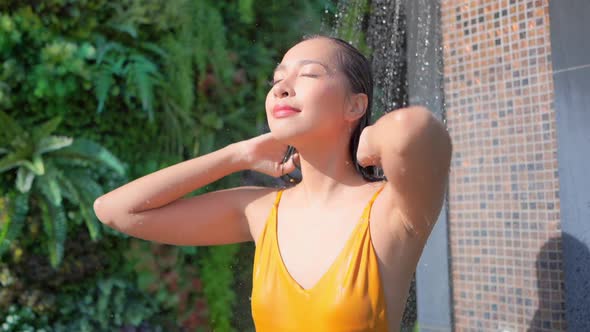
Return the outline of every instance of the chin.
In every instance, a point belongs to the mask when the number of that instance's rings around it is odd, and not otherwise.
[[[305,136],[305,131],[300,128],[297,128],[291,124],[285,123],[285,125],[281,124],[271,123],[269,125],[272,136],[280,142],[284,144],[295,146],[297,143],[302,141],[306,135]]]

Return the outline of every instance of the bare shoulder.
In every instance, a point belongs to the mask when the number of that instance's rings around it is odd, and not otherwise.
[[[256,242],[264,227],[272,208],[277,194],[280,188],[275,188],[251,186],[246,186],[237,188],[233,190],[239,190],[242,198],[242,207],[249,226],[250,233]]]

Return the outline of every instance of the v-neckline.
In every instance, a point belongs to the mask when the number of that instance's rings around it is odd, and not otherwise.
[[[371,199],[365,207],[357,223],[349,235],[344,245],[326,270],[321,276],[311,287],[307,288],[301,285],[301,283],[295,279],[287,267],[284,260],[280,247],[278,233],[278,208],[280,200],[284,190],[281,190],[280,195],[281,195],[273,207],[274,219],[273,221],[274,225],[274,233],[276,250],[281,268],[292,284],[301,292],[309,294],[319,287],[323,281],[332,271],[341,259],[341,257],[346,251],[358,234],[358,228],[367,223],[370,217],[370,210],[377,196],[385,186],[382,186],[374,193]]]

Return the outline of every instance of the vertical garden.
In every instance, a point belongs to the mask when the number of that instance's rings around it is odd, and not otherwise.
[[[270,75],[281,54],[305,32],[318,32],[322,15],[332,15],[335,5],[329,0],[284,1],[142,0],[7,0],[0,2],[0,331],[218,331],[245,330],[251,327],[248,301],[251,245],[208,247],[169,247],[129,238],[103,227],[92,211],[93,200],[104,192],[150,172],[261,133],[265,125],[264,100]],[[240,173],[203,188],[208,191],[241,184]]]

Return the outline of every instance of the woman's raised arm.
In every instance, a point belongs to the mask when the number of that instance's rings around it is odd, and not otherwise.
[[[292,171],[294,167],[292,159],[282,165],[282,158],[287,147],[273,139],[270,134],[265,134],[249,140],[235,143],[216,151],[163,169],[139,178],[100,197],[94,203],[94,210],[100,221],[110,227],[135,237],[157,242],[178,245],[209,245],[241,242],[253,240],[245,211],[251,203],[268,193],[270,189],[251,187],[242,187],[217,191],[187,198],[182,197],[223,177],[241,170],[250,169],[275,176]]]
[[[383,116],[373,125],[365,128],[359,146],[359,162],[364,166],[372,164],[381,166],[388,180],[387,191],[396,221],[400,218],[409,232],[414,235],[421,235],[425,239],[430,232],[441,210],[445,193],[449,171],[452,152],[452,145],[450,137],[443,124],[429,111],[422,107],[412,107],[393,111]]]

